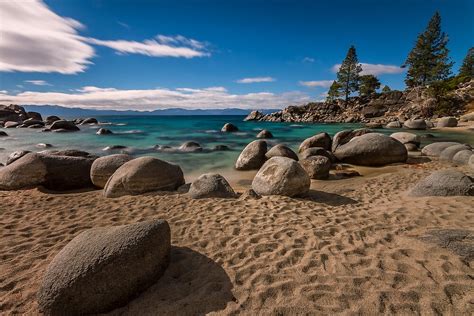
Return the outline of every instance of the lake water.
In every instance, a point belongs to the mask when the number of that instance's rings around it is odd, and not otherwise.
[[[337,132],[344,129],[352,129],[364,127],[360,124],[334,124],[251,122],[244,122],[242,116],[103,116],[96,118],[102,122],[109,122],[100,126],[80,126],[81,131],[70,133],[43,133],[33,129],[3,129],[11,136],[0,138],[0,162],[4,162],[9,154],[16,150],[24,150],[39,151],[43,150],[34,146],[39,143],[48,143],[53,145],[52,149],[79,149],[100,155],[121,152],[117,151],[106,152],[101,149],[105,147],[115,145],[128,146],[123,150],[133,155],[151,155],[180,165],[185,172],[199,173],[227,169],[231,169],[241,150],[250,142],[255,139],[256,134],[262,129],[267,129],[271,131],[275,138],[268,140],[270,145],[281,143],[287,144],[296,151],[302,140],[320,132],[326,132],[332,136]],[[430,131],[410,131],[421,135],[432,134],[435,138],[423,138],[424,144],[436,141],[452,140],[474,144],[474,133]],[[168,153],[158,152],[152,148],[156,145],[178,146],[186,141],[194,141],[199,143],[205,150],[199,153]],[[238,125],[239,132],[233,133],[224,133],[220,132],[221,127],[228,122]],[[107,128],[113,131],[113,135],[95,135],[99,127]],[[226,145],[232,150],[226,151],[214,151],[210,150],[216,145]],[[382,129],[377,131],[388,135],[401,129]]]

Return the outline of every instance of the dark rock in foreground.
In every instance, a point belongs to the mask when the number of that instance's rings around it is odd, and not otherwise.
[[[163,220],[150,221],[121,226],[89,229],[78,235],[59,252],[48,266],[39,290],[38,301],[40,311],[47,315],[80,315],[102,313],[110,311],[126,304],[132,299],[157,281],[163,274],[169,264],[170,248],[170,229],[168,223]]]
[[[412,196],[470,196],[474,195],[474,182],[472,178],[456,170],[440,170],[433,173],[420,181],[413,187],[409,193]]]
[[[236,194],[230,185],[224,177],[218,174],[208,173],[210,174],[203,174],[191,184],[188,194],[191,198],[197,199],[204,198],[232,198],[236,197]]]

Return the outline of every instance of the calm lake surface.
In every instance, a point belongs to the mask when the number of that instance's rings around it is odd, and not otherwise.
[[[50,149],[79,149],[100,155],[104,155],[124,151],[136,156],[145,155],[151,155],[180,165],[185,172],[195,173],[231,169],[240,152],[250,141],[254,140],[257,133],[262,129],[267,129],[271,131],[275,138],[268,140],[270,145],[281,143],[287,144],[296,151],[300,142],[306,138],[320,132],[326,132],[332,136],[339,130],[361,128],[362,124],[284,123],[260,122],[243,122],[244,116],[99,116],[98,120],[106,123],[101,126],[80,126],[81,131],[70,133],[43,133],[33,129],[3,129],[11,136],[0,138],[0,162],[4,162],[9,154],[16,150],[24,150],[39,151],[44,150],[36,147],[37,143],[48,143],[54,146]],[[474,144],[474,133],[430,131],[409,131],[421,135],[432,134],[434,138],[421,138],[424,144],[436,141],[457,141]],[[186,141],[194,141],[199,143],[205,150],[199,153],[166,153],[154,151],[153,146],[158,145],[178,146]],[[224,133],[220,132],[221,127],[228,122],[237,125],[240,131],[235,133]],[[103,151],[103,147],[122,144],[126,149],[115,151]],[[98,135],[94,134],[101,127],[107,128],[113,131],[113,135]],[[228,145],[230,151],[211,151],[215,145]],[[403,129],[381,129],[376,131],[387,135]]]

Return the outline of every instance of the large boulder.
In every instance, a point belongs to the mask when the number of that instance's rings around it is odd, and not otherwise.
[[[392,163],[406,162],[408,155],[407,150],[403,144],[391,137],[377,133],[371,133],[353,138],[350,142],[338,147],[334,153],[335,155],[340,161],[357,165],[372,166],[380,166]]]
[[[179,149],[180,151],[185,152],[199,152],[203,151],[203,149],[198,142],[188,141],[184,143],[179,147]]]
[[[27,114],[24,108],[20,106],[12,104],[10,105],[0,105],[0,121],[5,121],[5,122],[9,121],[20,122],[23,120],[27,119]]]
[[[46,117],[45,122],[47,125],[51,125],[53,122],[61,120],[58,116],[53,115],[51,116]]]
[[[273,134],[269,131],[265,129],[264,129],[258,133],[256,137],[262,139],[266,139],[273,138]]]
[[[441,117],[437,122],[436,128],[437,127],[456,127],[458,123],[457,119],[454,117]]]
[[[337,159],[332,152],[324,149],[325,148],[319,147],[312,147],[305,150],[300,154],[302,160],[312,156],[324,156],[328,158],[331,162],[335,162]]]
[[[343,145],[349,142],[352,138],[373,132],[372,130],[364,128],[360,129],[352,130],[344,130],[339,132],[334,135],[332,145],[332,149],[331,147],[332,152],[335,152],[338,147]]]
[[[91,167],[90,176],[92,182],[95,186],[100,188],[104,188],[107,182],[114,172],[125,163],[133,159],[132,157],[126,154],[115,154],[101,157],[96,159],[93,163]]]
[[[95,118],[87,118],[83,120],[82,120],[80,124],[82,125],[91,124],[98,124],[98,120]]]
[[[33,118],[30,118],[22,122],[22,127],[28,127],[36,125],[40,125],[42,127],[44,126],[44,122],[41,120],[37,120]]]
[[[118,197],[126,195],[136,195],[148,192],[157,191],[174,191],[180,186],[185,183],[183,173],[181,169],[178,165],[171,164],[165,161],[151,157],[140,157],[127,162],[118,168],[106,184],[104,188],[104,196],[109,197]]]
[[[328,134],[323,132],[315,135],[311,137],[304,140],[299,147],[299,152],[303,152],[305,149],[313,147],[321,147],[327,150],[331,150],[332,143],[332,139],[331,138]]]
[[[163,219],[120,226],[93,228],[82,232],[66,245],[53,259],[47,268],[38,292],[38,303],[40,312],[46,315],[82,315],[104,313],[125,305],[140,293],[152,285],[162,276],[169,264],[171,243],[170,238],[170,226]]]
[[[71,190],[76,189],[89,188],[93,187],[90,177],[90,171],[94,158],[88,158],[72,156],[41,154],[41,159],[45,165],[47,171],[44,183],[42,183],[43,186],[49,189],[57,191]]]
[[[308,192],[311,184],[309,176],[300,164],[291,158],[283,157],[272,157],[263,165],[254,178],[252,184],[252,188],[257,194],[264,195],[282,195],[291,197],[304,195]]]
[[[239,156],[235,164],[235,169],[240,170],[255,170],[260,168],[264,163],[266,159],[265,155],[267,151],[267,143],[262,140],[255,140],[248,144],[243,150]]]
[[[269,159],[273,157],[277,157],[278,156],[290,158],[294,160],[298,161],[298,157],[296,153],[288,147],[284,145],[280,144],[273,146],[265,155],[266,158]]]
[[[405,145],[410,144],[412,144],[418,147],[420,146],[420,142],[421,142],[420,136],[417,135],[412,133],[404,132],[397,132],[392,134],[389,136],[397,140],[403,144]]]
[[[471,150],[470,146],[464,145],[454,145],[449,147],[448,147],[441,152],[440,157],[439,155],[440,160],[448,161],[450,162],[452,161],[454,156],[459,152],[465,150]]]
[[[456,170],[440,170],[433,173],[420,181],[413,187],[409,193],[412,196],[470,196],[474,195],[474,183],[473,179],[462,173]]]
[[[21,151],[16,151],[12,153],[8,156],[6,161],[6,165],[9,165],[20,158],[31,152],[32,151],[19,150]]]
[[[472,150],[462,150],[458,152],[453,156],[452,162],[459,165],[466,165],[468,164],[471,157],[474,153]]]
[[[239,130],[238,127],[231,123],[226,123],[221,129],[222,132],[235,132]]]
[[[6,121],[4,124],[4,128],[15,128],[21,124],[19,122],[11,121]]]
[[[300,163],[303,168],[308,174],[311,179],[326,179],[329,177],[329,173],[331,166],[331,161],[327,157],[323,156],[311,156],[301,160]]]
[[[460,145],[460,143],[454,142],[436,142],[423,147],[421,151],[423,155],[437,157],[439,157],[442,151],[447,148],[451,146],[458,145]]]
[[[27,115],[28,119],[32,119],[40,121],[43,121],[43,119],[40,113],[39,112],[35,112],[31,111],[26,113],[28,114]]]
[[[412,119],[414,120],[409,120],[405,121],[403,127],[405,128],[417,130],[425,130],[427,127],[427,125],[424,119]]]
[[[88,152],[74,149],[66,149],[64,150],[55,150],[43,151],[40,153],[44,154],[58,156],[81,157],[86,158],[90,158],[94,159],[98,158],[97,156]]]
[[[55,130],[73,131],[77,131],[81,130],[74,124],[74,122],[63,120],[56,120],[58,121],[54,121],[50,126],[49,129],[54,131]]]
[[[18,157],[14,163],[10,163],[7,167],[0,168],[0,190],[15,190],[35,187],[45,182],[47,171],[46,165],[41,158],[41,155],[34,153],[28,153],[19,158]]]
[[[236,194],[230,185],[224,177],[218,174],[209,173],[202,175],[191,184],[188,194],[191,198],[197,199],[202,198],[232,198],[236,197]]]

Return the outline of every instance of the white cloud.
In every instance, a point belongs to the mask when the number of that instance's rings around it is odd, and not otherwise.
[[[6,90],[0,90],[0,94],[6,94],[9,92]]]
[[[304,57],[302,61],[305,63],[311,63],[315,62],[315,59],[310,57]]]
[[[211,55],[206,49],[206,44],[193,39],[189,39],[180,35],[172,37],[161,35],[157,35],[154,39],[150,39],[142,42],[122,40],[102,40],[91,38],[85,39],[88,43],[108,47],[113,49],[121,54],[140,54],[153,57],[180,57],[189,58],[209,56]]]
[[[398,66],[392,65],[377,64],[361,63],[362,69],[361,75],[365,75],[370,74],[374,75],[387,74],[396,74],[403,73],[404,69]],[[341,64],[337,64],[332,67],[333,72],[335,72],[339,71]]]
[[[276,79],[272,77],[253,77],[249,78],[245,78],[237,80],[236,82],[239,83],[247,84],[252,83],[271,82],[272,82],[276,81]]]
[[[23,82],[28,83],[39,86],[52,86],[51,84],[43,80],[26,80]]]
[[[297,91],[276,94],[268,92],[260,92],[244,94],[232,94],[222,87],[213,87],[202,89],[181,88],[172,90],[163,88],[139,90],[121,90],[113,88],[101,88],[89,86],[69,93],[25,91],[15,95],[0,95],[0,103],[29,104],[39,105],[52,104],[70,107],[123,110],[131,109],[138,110],[150,110],[168,108],[209,109],[234,108],[252,109],[273,108],[281,108],[291,105],[303,104],[309,102],[310,98],[307,94]]]
[[[300,81],[299,83],[300,85],[312,88],[315,87],[321,87],[326,88],[330,87],[333,82],[333,80],[320,80],[318,81]]]
[[[49,9],[44,3],[38,0],[25,0],[23,1],[0,1],[1,23],[0,50],[0,71],[43,72],[58,72],[64,74],[71,74],[84,71],[94,54],[93,48],[81,41],[76,31],[84,27],[79,22],[69,18],[60,17]]]

